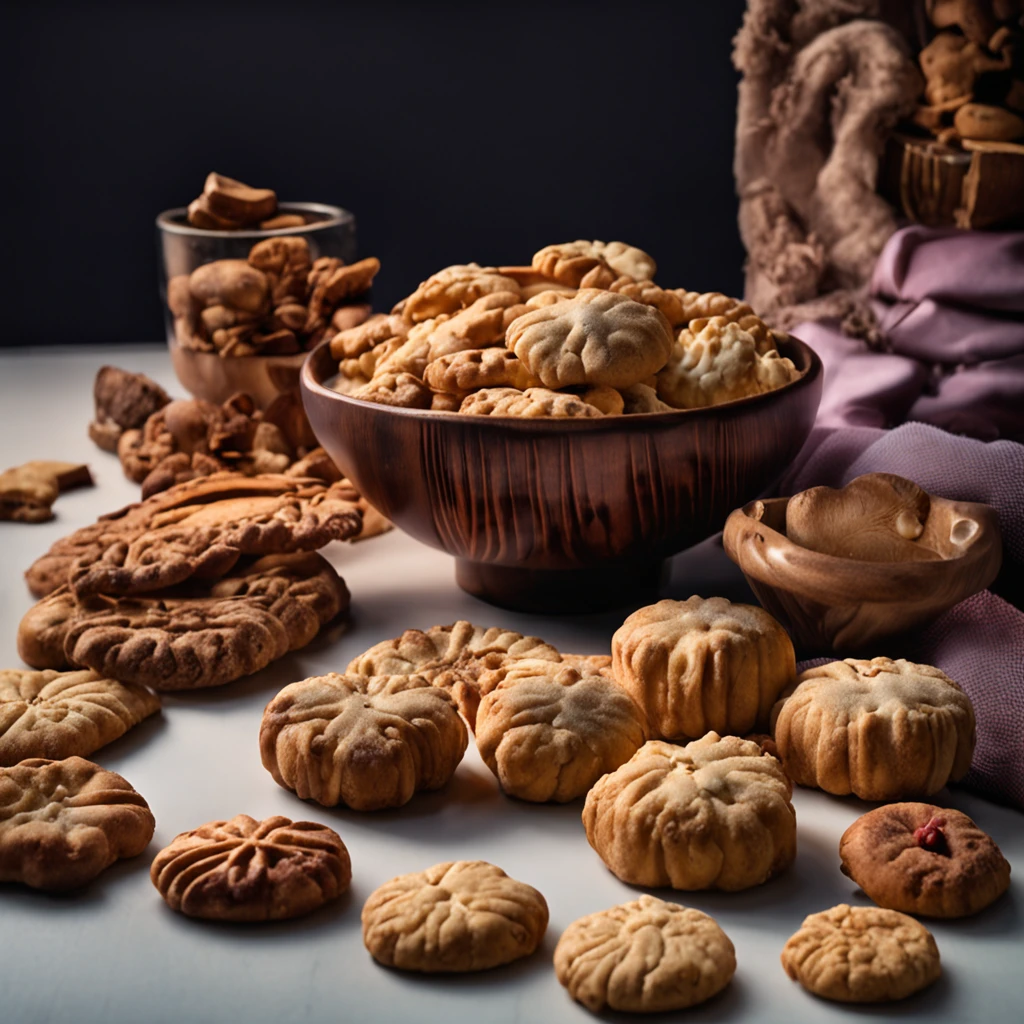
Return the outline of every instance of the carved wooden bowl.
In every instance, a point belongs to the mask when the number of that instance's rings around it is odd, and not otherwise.
[[[389,407],[344,396],[323,386],[337,369],[325,344],[314,350],[302,371],[301,388],[308,417],[320,443],[371,503],[407,533],[456,557],[456,580],[463,589],[496,605],[524,610],[567,613],[626,606],[655,594],[663,578],[664,559],[720,529],[730,509],[764,491],[798,452],[810,431],[820,398],[822,367],[816,354],[794,338],[780,347],[802,372],[799,378],[779,390],[705,409],[578,420],[491,418]]]
[[[932,561],[865,561],[820,553],[798,545],[786,536],[787,497],[755,501],[729,514],[722,539],[728,556],[739,565],[762,606],[786,627],[801,654],[863,654],[880,657],[889,653],[880,642],[934,618],[954,605],[988,586],[998,574],[1002,552],[996,512],[988,505],[950,501],[932,496],[925,540],[940,557]]]

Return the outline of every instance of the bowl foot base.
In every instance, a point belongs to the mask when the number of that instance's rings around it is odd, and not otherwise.
[[[627,607],[633,609],[655,599],[668,580],[669,566],[668,561],[641,562],[622,567],[602,566],[587,569],[537,570],[456,559],[456,581],[463,590],[488,603],[511,610],[550,614],[568,614],[599,611]]]

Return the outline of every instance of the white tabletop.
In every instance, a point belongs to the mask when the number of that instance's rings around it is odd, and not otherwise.
[[[80,893],[54,897],[12,885],[0,886],[0,1020],[1,1024],[212,1022],[483,1022],[580,1022],[593,1018],[559,986],[550,961],[560,932],[579,916],[636,898],[639,891],[612,877],[588,844],[580,821],[581,801],[565,806],[531,805],[504,798],[472,744],[450,785],[397,811],[365,814],[307,804],[275,784],[260,762],[257,738],[263,706],[283,685],[309,675],[341,670],[356,653],[403,630],[466,618],[541,636],[567,652],[605,653],[624,613],[547,619],[493,609],[456,588],[451,558],[395,532],[358,545],[333,545],[324,552],[344,576],[353,595],[352,623],[251,677],[216,690],[164,696],[164,711],[92,757],[127,778],[147,799],[156,817],[156,836],[143,857],[118,863]],[[1024,816],[956,789],[934,799],[967,812],[995,838],[1014,867],[1012,889],[997,905],[971,919],[929,923],[941,952],[945,975],[929,990],[900,1004],[855,1009],[814,999],[786,977],[778,961],[782,945],[807,914],[844,902],[869,903],[839,869],[838,836],[868,805],[802,789],[794,795],[799,825],[798,860],[781,878],[743,893],[658,893],[714,915],[736,945],[738,973],[724,994],[684,1015],[689,1020],[820,1022],[859,1016],[998,1022],[1021,1019]],[[58,537],[138,497],[138,488],[123,477],[117,459],[93,446],[87,435],[94,371],[106,362],[147,373],[179,395],[164,348],[142,346],[112,350],[10,352],[0,355],[0,468],[38,457],[89,462],[98,486],[61,496],[54,521],[41,525],[0,523],[0,565],[7,584],[0,593],[0,665],[18,666],[16,624],[32,602],[20,573]],[[272,925],[229,926],[191,920],[167,909],[148,879],[149,860],[180,831],[244,812],[258,818],[278,814],[325,823],[338,831],[352,854],[353,880],[350,894],[306,918]],[[537,955],[506,968],[458,977],[421,977],[376,966],[361,943],[360,906],[373,889],[391,877],[452,859],[489,860],[544,893],[551,911],[549,931]],[[676,558],[668,596],[714,595],[750,600],[740,574],[713,543]]]

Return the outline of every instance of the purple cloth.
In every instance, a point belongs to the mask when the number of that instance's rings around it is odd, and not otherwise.
[[[807,322],[792,331],[816,349],[825,366],[824,393],[817,423],[826,426],[892,426],[909,420],[930,423],[955,433],[991,440],[1002,437],[1024,441],[1024,232],[965,232],[952,229],[933,229],[914,225],[894,233],[881,254],[871,281],[872,302],[887,351],[878,353],[861,340],[844,336],[834,324]]]
[[[949,499],[986,502],[997,510],[1004,547],[1004,574],[1019,581],[1024,573],[1024,445],[1005,440],[988,443],[952,435],[929,425],[910,423],[889,431],[863,426],[837,430],[818,426],[779,486],[778,494],[792,494],[818,484],[839,487],[866,472],[890,472],[912,479],[928,491]],[[972,766],[964,784],[992,798],[1024,807],[1024,612],[987,590],[958,604],[929,625],[888,643],[882,655],[938,666],[964,689],[973,702],[977,720],[977,744]]]

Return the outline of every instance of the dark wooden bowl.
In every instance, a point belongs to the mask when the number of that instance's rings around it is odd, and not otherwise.
[[[322,385],[337,369],[325,344],[312,352],[299,381],[308,417],[320,443],[371,503],[407,533],[456,557],[456,580],[463,589],[491,603],[520,610],[569,613],[625,606],[654,595],[663,577],[664,559],[720,529],[731,510],[761,493],[791,462],[811,430],[821,393],[823,368],[814,351],[794,338],[780,346],[802,373],[798,379],[775,391],[705,409],[578,420],[491,418],[389,407],[344,396]]]

